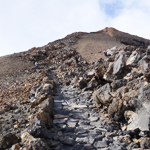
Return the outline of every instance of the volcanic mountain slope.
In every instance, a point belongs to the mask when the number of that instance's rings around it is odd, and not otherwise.
[[[117,30],[113,28],[106,28],[102,30],[97,32],[90,33],[86,33],[79,37],[79,39],[75,45],[74,46],[79,53],[89,62],[91,63],[94,62],[100,58],[105,58],[105,56],[103,52],[104,51],[115,46],[120,49],[125,47],[127,45],[138,46],[147,48],[146,47],[150,44],[150,40],[146,40],[146,39],[131,35]]]
[[[80,32],[71,34],[62,39],[49,43],[43,47],[33,48],[25,52],[6,56],[0,58],[0,145],[0,149],[15,149],[26,150],[31,149],[65,149],[97,149],[101,148],[112,149],[150,148],[149,113],[149,96],[150,78],[149,61],[150,49],[146,47],[150,46],[150,40],[149,40],[121,32],[113,28],[107,28],[97,32],[88,33]],[[35,62],[39,62],[37,66],[34,65]]]

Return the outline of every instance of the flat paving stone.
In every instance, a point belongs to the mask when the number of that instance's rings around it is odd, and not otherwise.
[[[73,122],[69,120],[67,122],[68,127],[72,127],[75,128],[77,124],[77,122]]]
[[[74,145],[75,142],[73,138],[66,136],[64,137],[60,137],[59,140],[64,144],[70,145]]]
[[[102,150],[108,148],[107,140],[105,140],[105,132],[108,132],[107,131],[104,127],[103,123],[105,120],[98,112],[95,103],[91,97],[92,91],[90,95],[88,91],[81,93],[80,91],[79,93],[77,88],[71,89],[70,85],[69,87],[64,87],[59,91],[61,94],[60,96],[56,96],[54,102],[55,102],[55,106],[54,107],[56,111],[55,112],[53,123],[54,123],[57,130],[52,132],[55,132],[55,139],[59,141],[59,142],[52,141],[54,146],[61,145],[63,145],[63,147],[59,147],[58,149],[66,150],[77,149],[97,150],[101,149]],[[59,134],[57,133],[63,133],[61,134],[57,135]]]
[[[53,116],[55,117],[53,118],[57,119],[61,119],[68,118],[68,116],[57,114]]]
[[[97,141],[94,143],[94,147],[99,148],[104,148],[108,147],[107,143],[105,142],[107,141]]]
[[[62,124],[67,123],[65,122],[69,119],[64,118],[66,119],[54,119],[53,122],[55,124]]]
[[[54,103],[54,109],[59,110],[57,109],[62,109],[62,104],[60,103]]]
[[[99,118],[100,117],[90,117],[90,121],[93,122],[97,121]]]
[[[76,131],[77,134],[82,134],[87,133],[87,130],[83,128],[79,127],[77,127],[75,131]]]

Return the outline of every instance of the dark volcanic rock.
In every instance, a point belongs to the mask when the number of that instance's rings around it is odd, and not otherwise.
[[[0,142],[0,150],[6,150],[4,149],[9,148],[14,144],[18,143],[18,137],[14,134],[10,133],[4,136],[3,137],[1,141]]]
[[[51,139],[52,137],[52,136],[50,132],[51,131],[48,131],[44,123],[45,122],[43,122],[36,117],[35,117],[33,121],[29,127],[24,131],[23,130],[23,134],[25,132],[27,132],[35,138],[45,138],[48,139],[46,138]]]

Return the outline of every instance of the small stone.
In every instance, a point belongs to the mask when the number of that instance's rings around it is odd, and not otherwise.
[[[62,129],[66,128],[66,124],[58,124],[56,125]]]
[[[97,117],[90,117],[90,121],[93,122],[97,121],[99,118]]]
[[[81,138],[76,138],[76,142],[79,142],[88,143],[88,138],[86,137],[79,137]]]
[[[15,126],[13,127],[17,129],[19,126],[17,125],[13,125]]]
[[[61,129],[62,131],[68,133],[66,132],[70,132],[74,133],[74,131],[75,129],[71,127],[66,127]]]
[[[68,127],[74,127],[72,128],[76,127],[77,122],[73,122],[69,120],[67,122]]]
[[[106,141],[97,141],[94,143],[94,147],[99,148],[105,148],[109,145],[107,145]]]
[[[74,145],[74,139],[67,136],[64,137],[59,138],[59,140],[64,144],[70,145]]]
[[[73,105],[70,107],[77,108],[87,108],[87,106],[85,105]]]
[[[146,149],[150,149],[150,138],[146,137],[142,137],[141,140],[140,144],[141,148]]]
[[[109,117],[109,114],[106,114],[103,116],[108,117]]]
[[[34,118],[34,115],[31,115],[27,118],[31,121],[29,122],[32,122]]]
[[[13,112],[16,114],[22,111],[21,110],[20,108],[17,109]]]
[[[74,122],[78,122],[80,120],[76,119],[72,119],[71,117],[70,121]]]
[[[61,124],[66,123],[67,119],[66,118],[64,119],[54,119],[53,122],[55,124]]]
[[[86,130],[90,130],[95,128],[95,126],[87,125],[80,125],[80,127],[84,128]]]
[[[90,144],[86,144],[83,146],[87,149],[85,150],[90,150],[94,147]]]
[[[55,117],[53,118],[57,119],[61,119],[68,118],[67,116],[58,114],[53,116]]]
[[[62,104],[60,103],[55,103],[54,105],[54,109],[58,110],[61,109],[62,109]]]
[[[91,144],[93,144],[95,140],[95,138],[91,136],[88,137],[88,142]]]
[[[61,143],[59,141],[51,140],[50,141],[52,146],[54,146],[54,147],[59,145]]]
[[[20,148],[19,144],[18,143],[14,145],[11,147],[11,150],[19,150]]]
[[[82,128],[78,127],[77,129],[76,127],[76,133],[79,134],[83,134],[87,132],[88,131]]]
[[[9,148],[13,145],[17,143],[18,143],[18,139],[16,135],[11,133],[8,134],[2,137],[2,140],[0,142],[0,149],[3,149],[1,150],[8,148]]]
[[[127,126],[123,126],[122,129],[122,131],[125,131],[127,128]]]

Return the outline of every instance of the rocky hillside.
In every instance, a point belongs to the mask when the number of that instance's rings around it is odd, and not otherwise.
[[[149,124],[150,110],[150,82],[150,71],[149,67],[150,57],[150,40],[149,40],[121,32],[113,28],[106,28],[98,32],[86,33],[80,32],[71,34],[62,39],[49,43],[43,47],[33,48],[25,52],[15,54],[6,56],[0,58],[0,146],[0,150],[10,149],[13,150],[82,150],[86,149],[93,150],[101,149],[106,150],[115,150],[150,149],[150,129]]]

